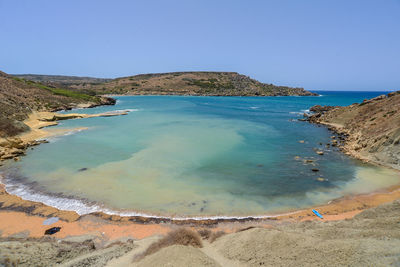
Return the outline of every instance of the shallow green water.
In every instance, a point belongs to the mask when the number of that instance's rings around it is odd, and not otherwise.
[[[63,121],[57,128],[90,127],[86,130],[51,139],[49,144],[44,144],[31,151],[20,162],[13,164],[3,171],[8,190],[25,198],[44,202],[62,209],[71,209],[83,213],[100,210],[111,213],[161,215],[181,217],[188,216],[236,216],[259,215],[285,211],[323,203],[346,194],[368,192],[400,182],[398,174],[387,170],[366,165],[347,157],[335,150],[327,150],[321,143],[326,144],[332,135],[327,129],[296,120],[306,109],[315,104],[347,105],[371,96],[366,93],[343,94],[339,93],[326,93],[321,97],[187,97],[157,96],[118,97],[118,105],[77,111],[72,112],[96,113],[114,110],[131,110],[128,116]],[[314,152],[314,148],[325,150],[325,156],[319,156]],[[314,164],[304,164],[304,159],[314,159]],[[318,168],[320,172],[312,172],[311,168]],[[294,160],[297,155],[301,160]]]

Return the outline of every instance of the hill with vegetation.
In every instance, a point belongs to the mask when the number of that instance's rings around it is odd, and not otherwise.
[[[54,86],[63,88],[74,89],[85,89],[89,88],[94,85],[105,83],[111,81],[112,79],[101,78],[85,77],[72,76],[56,75],[49,75],[27,74],[13,74],[12,76],[23,79],[38,82],[48,86]]]
[[[0,137],[12,136],[22,132],[28,130],[27,126],[23,124],[23,120],[27,118],[32,111],[53,111],[65,109],[71,109],[80,105],[88,107],[93,106],[107,104],[114,104],[115,100],[103,97],[93,96],[75,91],[54,87],[47,86],[40,83],[12,76],[0,71]]]
[[[76,90],[87,93],[93,93],[101,95],[108,94],[131,95],[193,95],[216,96],[287,96],[294,95],[307,96],[318,95],[300,88],[296,88],[262,83],[247,76],[239,74],[235,72],[174,72],[172,73],[142,74],[133,76],[117,78],[112,80],[91,78],[85,78],[62,76],[24,75],[18,75],[18,77],[23,77],[49,84],[57,84],[73,90]]]

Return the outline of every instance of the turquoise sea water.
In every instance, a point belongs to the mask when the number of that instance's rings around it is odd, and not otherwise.
[[[368,192],[400,182],[398,174],[388,170],[367,165],[346,156],[334,149],[326,149],[324,144],[328,143],[332,134],[325,128],[296,120],[314,104],[329,105],[348,105],[383,93],[373,92],[321,92],[321,97],[200,97],[178,96],[133,96],[117,97],[117,105],[70,111],[84,113],[97,113],[119,110],[131,110],[127,116],[93,118],[62,121],[56,128],[73,129],[79,127],[89,127],[85,130],[51,138],[50,143],[41,145],[28,153],[21,161],[7,166],[3,171],[8,191],[28,199],[41,201],[59,208],[76,210],[81,214],[99,210],[129,215],[139,214],[181,217],[190,216],[239,216],[271,214],[325,203],[335,198],[348,194]],[[325,150],[325,155],[320,156],[315,153],[314,148]],[[305,163],[304,159],[313,159],[314,163]],[[320,172],[312,172],[312,168],[317,168]]]

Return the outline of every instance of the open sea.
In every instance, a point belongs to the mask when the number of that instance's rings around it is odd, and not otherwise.
[[[49,139],[50,143],[37,146],[18,162],[10,162],[1,169],[4,184],[9,192],[30,200],[40,201],[61,209],[74,210],[81,214],[97,211],[102,211],[113,214],[182,217],[226,217],[259,216],[285,212],[326,203],[333,199],[346,195],[369,192],[400,183],[400,177],[394,171],[362,163],[343,154],[335,148],[326,148],[325,144],[331,140],[332,133],[324,127],[296,120],[313,105],[347,105],[383,94],[383,92],[331,92],[321,91],[319,97],[202,97],[180,96],[130,96],[116,97],[117,105],[69,111],[76,113],[99,113],[118,110],[130,110],[127,116],[89,118],[63,121],[56,128],[73,129],[79,127],[89,127],[82,131],[71,131],[67,134]],[[315,149],[323,150],[325,154],[321,156],[315,153]],[[313,168],[320,170],[314,173]]]

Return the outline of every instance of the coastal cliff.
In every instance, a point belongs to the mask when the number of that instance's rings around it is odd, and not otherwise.
[[[45,122],[46,117],[54,117],[52,112],[65,109],[70,109],[78,107],[92,107],[100,105],[111,105],[115,104],[115,99],[104,97],[93,96],[55,87],[50,87],[37,82],[29,81],[21,78],[13,77],[5,73],[0,71],[0,167],[3,161],[13,159],[17,161],[19,157],[25,155],[27,148],[38,145],[46,141],[36,141],[42,136],[40,132],[43,127],[56,124],[56,122]],[[23,132],[27,137],[20,136]],[[31,117],[35,117],[35,120],[30,120]]]
[[[102,95],[107,94],[132,95],[191,95],[214,96],[288,96],[292,95],[307,96],[312,96],[317,94],[307,91],[302,88],[296,88],[263,83],[244,75],[234,72],[173,72],[169,73],[141,74],[133,76],[117,78],[112,80],[108,79],[99,79],[95,78],[40,75],[14,75],[17,77],[21,77],[55,86],[62,86],[69,89],[87,93],[93,93]]]
[[[331,130],[337,132],[340,136],[343,142],[341,149],[346,153],[362,160],[397,169],[400,169],[400,91],[385,94],[369,100],[365,100],[361,104],[356,103],[346,107],[322,106],[314,106],[309,110],[315,112],[306,119],[312,123],[323,124],[329,126]]]
[[[93,96],[60,88],[47,86],[40,83],[12,76],[0,71],[0,137],[10,137],[29,130],[29,127],[22,122],[33,112],[38,111],[54,111],[79,107],[90,107],[100,105],[115,104],[115,100],[110,98]]]

